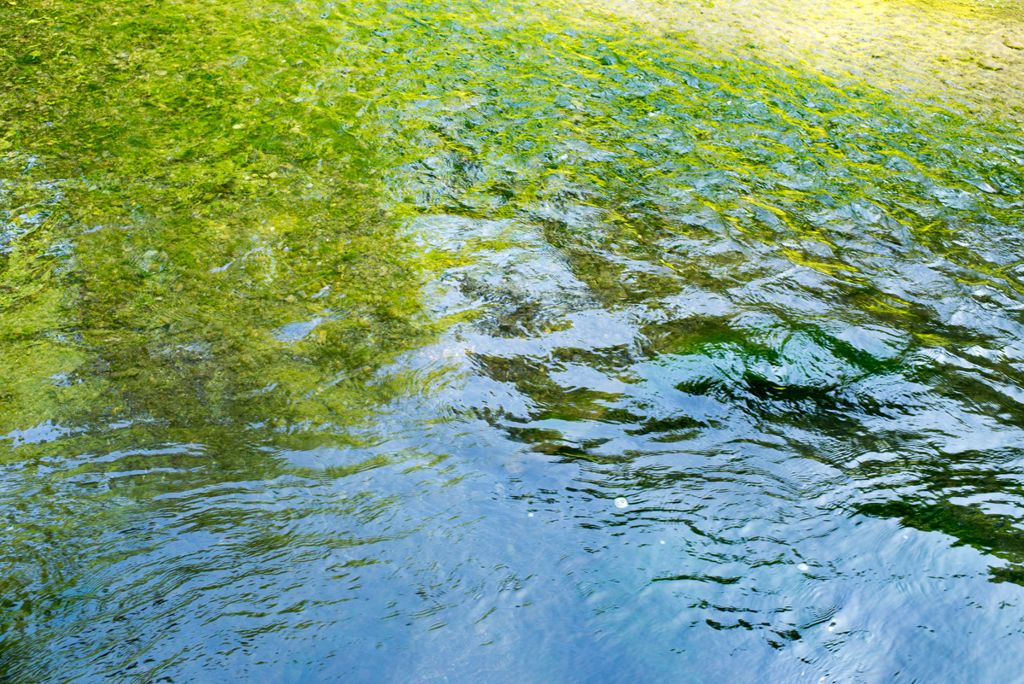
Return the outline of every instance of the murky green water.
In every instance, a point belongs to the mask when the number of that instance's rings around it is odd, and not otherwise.
[[[593,8],[456,0],[450,3],[107,2],[98,8],[59,1],[0,9],[0,671],[0,682],[1015,682],[1024,650],[1024,143],[1012,118],[979,118],[869,78],[804,68],[758,45],[739,55],[687,33],[660,33]]]

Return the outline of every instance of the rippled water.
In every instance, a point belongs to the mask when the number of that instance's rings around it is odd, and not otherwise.
[[[954,104],[911,97],[859,75],[824,75],[770,54],[736,56],[685,34],[661,33],[591,9],[460,0],[453,3],[247,4],[115,7],[88,45],[113,46],[104,81],[46,99],[59,55],[17,58],[37,98],[7,107],[28,123],[3,153],[0,402],[0,682],[1017,682],[1024,657],[1024,147],[1018,127],[964,117]],[[73,21],[40,14],[44,30],[68,30]]]

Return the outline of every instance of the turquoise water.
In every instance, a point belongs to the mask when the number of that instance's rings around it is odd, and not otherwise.
[[[113,81],[103,100],[131,102],[142,82],[184,106],[129,121],[69,162],[15,145],[2,149],[4,308],[0,514],[0,682],[1010,682],[1018,680],[1024,643],[1024,237],[1024,144],[1012,126],[966,118],[948,107],[762,60],[738,60],[582,10],[466,1],[455,4],[241,5],[251,33],[230,44],[191,48],[190,27],[176,50],[211,50],[214,57],[143,56],[137,81]],[[207,18],[211,30],[234,31],[228,15]]]

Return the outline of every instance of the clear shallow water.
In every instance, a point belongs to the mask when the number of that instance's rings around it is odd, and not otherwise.
[[[1022,606],[1022,242],[1024,146],[1016,133],[850,81],[832,81],[775,63],[714,58],[679,37],[659,38],[603,16],[565,8],[406,5],[230,6],[253,32],[181,70],[181,99],[216,88],[217,116],[139,119],[122,134],[125,148],[85,150],[77,177],[58,159],[6,151],[2,522],[3,601],[1,675],[8,681],[974,682],[1015,680],[1021,664]],[[176,72],[154,47],[119,97]]]

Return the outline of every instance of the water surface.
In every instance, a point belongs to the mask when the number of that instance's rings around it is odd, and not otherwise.
[[[1024,653],[1024,261],[1024,146],[1009,108],[976,117],[963,102],[834,62],[825,70],[764,47],[760,56],[692,34],[629,22],[621,8],[501,3],[182,3],[4,8],[5,79],[0,248],[0,525],[0,680],[12,682],[947,682],[1016,681]]]

